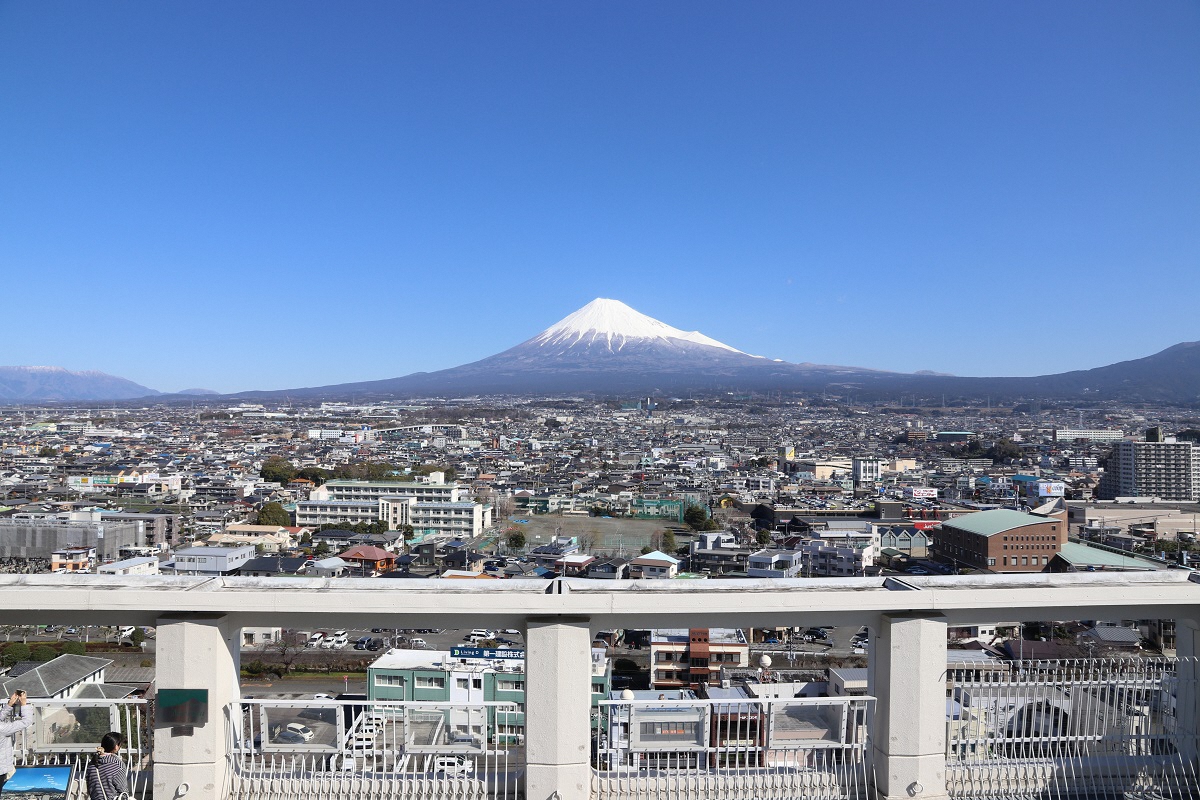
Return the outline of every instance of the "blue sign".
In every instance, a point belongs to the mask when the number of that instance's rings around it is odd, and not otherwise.
[[[524,660],[526,651],[517,649],[500,649],[482,648],[452,647],[450,656],[457,658],[500,659],[515,659]]]

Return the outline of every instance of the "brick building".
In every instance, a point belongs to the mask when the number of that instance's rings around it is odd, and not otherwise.
[[[996,509],[964,515],[944,522],[934,531],[933,557],[961,568],[985,569],[996,572],[1040,572],[1045,570],[1067,540],[1067,524],[1060,516],[1020,512],[1008,509]]]

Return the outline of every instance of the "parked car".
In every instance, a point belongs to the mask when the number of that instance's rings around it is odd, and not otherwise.
[[[276,743],[295,744],[301,744],[307,741],[301,734],[288,730],[284,730],[277,735],[273,741]]]
[[[434,759],[434,772],[439,775],[454,776],[463,776],[468,775],[474,772],[474,761],[463,757],[455,757],[445,756]]]
[[[322,643],[326,635],[323,631],[317,631],[310,636],[306,644],[307,647],[318,647]]]
[[[378,651],[384,647],[384,642],[382,638],[372,638],[368,644],[366,650],[373,652]]]
[[[368,636],[362,636],[355,642],[354,649],[359,650],[366,650],[368,646],[372,639],[372,637]]]
[[[284,732],[289,732],[297,735],[301,737],[303,741],[307,742],[312,740],[315,736],[314,732],[303,723],[293,722],[286,725]]]

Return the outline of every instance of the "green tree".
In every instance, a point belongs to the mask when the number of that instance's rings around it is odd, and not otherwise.
[[[714,520],[709,517],[705,508],[691,503],[684,512],[684,522],[695,531],[703,531],[716,530],[720,526]]]
[[[260,471],[260,476],[264,481],[277,482],[284,485],[291,481],[297,472],[295,467],[286,459],[280,456],[271,456],[264,463]]]
[[[255,524],[260,525],[288,527],[292,522],[290,515],[278,501],[272,501],[265,504],[258,512]]]
[[[38,457],[52,457],[56,455],[58,451],[52,446],[47,445],[41,447],[38,452]]]
[[[313,554],[316,558],[321,558],[329,554],[331,550],[327,541],[322,540],[315,548]]]
[[[667,554],[674,554],[678,548],[676,537],[673,531],[668,529],[663,532],[661,539],[661,551]]]
[[[328,479],[330,474],[327,470],[317,467],[303,467],[296,473],[295,477],[310,480],[317,486],[323,485]]]
[[[770,531],[766,529],[760,529],[756,534],[756,541],[759,546],[766,547],[772,543],[772,539]]]
[[[640,551],[642,555],[646,555],[654,551],[650,546],[644,546]]]
[[[986,451],[986,456],[996,461],[1021,457],[1022,453],[1020,446],[1008,438],[1003,438],[996,441],[991,448]]]
[[[2,661],[5,667],[9,667],[18,662],[30,659],[31,653],[29,646],[23,643],[18,642],[7,645],[3,650]]]
[[[86,648],[84,644],[76,641],[67,641],[61,647],[61,651],[63,654],[74,655],[86,655]]]
[[[518,550],[525,547],[527,541],[525,533],[520,530],[514,530],[507,535],[506,539],[506,543],[510,549]]]
[[[146,637],[145,633],[141,627],[135,627],[129,638],[135,646],[140,646],[145,641]]]
[[[52,648],[47,645],[39,645],[32,649],[30,656],[33,661],[44,662],[49,661],[57,657],[58,653]]]

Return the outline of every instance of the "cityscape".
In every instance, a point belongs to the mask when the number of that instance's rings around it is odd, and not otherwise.
[[[1200,800],[1200,335],[1187,309],[1200,291],[1200,16],[1194,3],[949,3],[566,4],[377,2],[0,3],[0,603],[0,796],[120,800]]]

